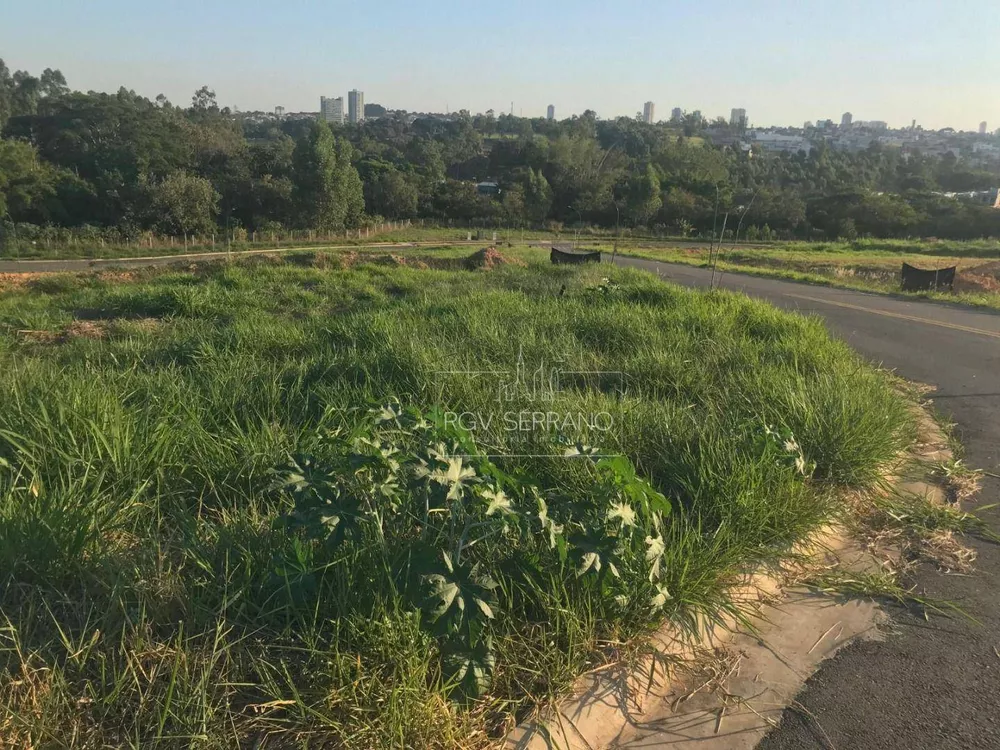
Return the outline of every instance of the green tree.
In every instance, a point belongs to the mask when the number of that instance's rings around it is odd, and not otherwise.
[[[162,180],[146,185],[150,223],[167,234],[210,234],[216,227],[215,218],[218,213],[220,197],[208,180],[178,170]]]
[[[69,94],[45,103],[37,114],[15,116],[8,122],[7,131],[11,136],[34,144],[43,159],[86,180],[101,199],[86,219],[87,223],[113,225],[142,214],[145,198],[142,180],[157,181],[178,170],[191,172],[195,170],[196,143],[206,127],[186,121],[184,112],[163,109],[131,92],[122,90],[115,94]]]
[[[196,91],[192,97],[192,109],[199,112],[218,112],[219,110],[214,90],[209,89],[208,86],[203,86]]]
[[[0,58],[0,131],[1,131],[12,113],[13,101],[13,81],[10,72],[2,58]]]
[[[646,168],[629,180],[626,202],[626,211],[633,224],[640,225],[646,224],[660,209],[662,204],[660,179],[653,164],[647,164]]]
[[[349,141],[340,138],[337,142],[337,187],[340,198],[344,204],[344,220],[347,227],[358,226],[365,212],[363,184],[357,171],[353,164],[355,152]]]
[[[526,217],[534,223],[541,223],[547,219],[552,208],[553,195],[551,187],[542,172],[529,169],[524,199]]]
[[[46,68],[39,79],[25,71],[17,71],[11,74],[4,61],[0,58],[0,130],[11,116],[31,115],[35,113],[41,100],[45,98],[55,98],[63,95],[69,92],[64,75],[58,70]]]
[[[629,159],[618,149],[602,150],[595,137],[576,135],[560,137],[551,144],[545,173],[553,192],[554,213],[565,220],[575,217],[578,210],[586,214],[596,214],[610,206],[613,186],[625,176]],[[577,130],[584,128],[590,129],[593,112],[572,122],[572,127]]]
[[[46,68],[41,75],[39,80],[41,93],[45,97],[54,98],[69,93],[69,89],[65,78],[61,71]]]
[[[437,184],[445,179],[445,166],[441,146],[438,142],[425,137],[416,137],[409,142],[405,154],[406,159],[423,179],[427,185]]]
[[[455,220],[465,222],[497,220],[501,204],[492,198],[479,195],[474,184],[455,180],[447,180],[437,186],[433,194],[428,213],[436,218],[443,220]]]
[[[763,188],[757,191],[756,196],[745,220],[745,225],[762,227],[766,225],[777,229],[788,230],[794,230],[806,221],[806,207],[804,201],[795,191],[770,188]]]
[[[94,213],[96,196],[89,185],[71,172],[53,166],[40,158],[35,148],[25,142],[0,138],[0,218],[7,218],[13,221],[41,224],[72,225],[83,223]]]
[[[338,142],[326,122],[314,121],[306,135],[296,145],[293,155],[293,197],[300,225],[307,228],[338,230],[357,222],[364,210],[363,186],[357,172],[350,160],[353,150],[347,141]]]
[[[417,215],[418,197],[418,190],[398,170],[390,170],[380,174],[370,183],[366,187],[366,198],[365,202],[370,212],[392,219],[412,218]]]
[[[524,185],[518,184],[514,184],[503,191],[502,198],[502,203],[505,219],[509,222],[515,225],[520,225],[526,217],[526,197]]]
[[[31,75],[26,71],[18,70],[13,75],[12,115],[19,115],[34,114],[37,110],[38,102],[42,95],[42,88],[40,79]]]
[[[37,201],[52,193],[53,189],[48,180],[44,165],[39,165],[35,150],[25,143],[9,140],[0,140],[0,218],[15,217],[21,215]]]

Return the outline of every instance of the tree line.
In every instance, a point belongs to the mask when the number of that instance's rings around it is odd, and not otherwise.
[[[935,157],[874,144],[862,153],[840,152],[819,144],[807,153],[781,154],[710,146],[689,123],[650,125],[627,118],[600,120],[592,110],[564,121],[462,113],[450,118],[392,112],[358,125],[331,126],[316,120],[265,117],[220,107],[208,86],[194,93],[189,107],[174,105],[161,95],[152,101],[124,88],[113,94],[71,91],[60,71],[47,69],[36,77],[22,70],[11,73],[0,59],[0,224],[114,228],[124,233],[204,234],[215,231],[304,229],[337,231],[380,219],[424,219],[469,225],[530,226],[581,224],[651,228],[676,235],[708,234],[728,211],[750,235],[766,237],[829,238],[932,236],[955,238],[1000,236],[1000,211],[939,193],[995,188],[999,176],[953,156]],[[477,181],[496,181],[499,190],[481,194]]]

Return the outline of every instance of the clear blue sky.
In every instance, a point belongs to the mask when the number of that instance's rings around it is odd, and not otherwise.
[[[676,106],[714,116],[744,106],[755,125],[793,124],[854,112],[855,119],[881,119],[900,127],[914,118],[924,126],[974,130],[982,119],[1000,128],[1000,78],[997,73],[1000,8],[987,0],[624,0],[382,1],[252,0],[90,0],[86,2],[4,0],[0,28],[0,55],[11,69],[61,68],[73,88],[114,91],[122,84],[150,97],[162,92],[175,103],[188,103],[192,92],[205,83],[216,90],[220,103],[251,109],[317,110],[320,95],[342,95],[355,86],[365,92],[367,102],[420,111],[493,109],[539,116],[551,102],[560,118],[592,108],[602,117],[635,114],[647,99],[655,102],[659,119]]]

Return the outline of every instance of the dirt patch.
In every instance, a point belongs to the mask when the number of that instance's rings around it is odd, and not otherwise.
[[[0,273],[0,291],[27,289],[44,293],[60,293],[76,287],[80,281],[90,279],[115,284],[136,283],[156,273],[162,273],[163,269],[139,269],[135,270],[107,269],[106,270],[74,272],[52,271],[13,273]],[[192,265],[192,269],[197,267]]]
[[[62,337],[62,332],[58,331],[40,330],[30,330],[24,329],[15,331],[16,334],[23,342],[33,344],[51,344],[59,342]]]
[[[79,338],[97,340],[105,338],[108,332],[108,324],[99,321],[85,320],[75,320],[63,329],[58,331],[46,330],[21,330],[15,331],[24,342],[35,344],[56,344],[65,343],[72,339]]]
[[[991,276],[968,273],[961,273],[957,275],[954,286],[954,291],[958,292],[989,293],[1000,293],[1000,280]]]
[[[478,251],[465,259],[464,266],[471,270],[491,270],[506,265],[525,267],[527,264],[520,259],[504,255],[494,247],[491,246]]]
[[[349,251],[344,253],[334,255],[323,253],[317,255],[317,260],[319,267],[326,268],[327,266],[339,268],[344,271],[351,268],[358,263],[359,257],[358,253],[354,251]]]
[[[330,253],[318,251],[313,254],[311,266],[318,269],[323,270],[330,268],[342,270],[351,267],[356,260],[357,254],[353,252],[341,253]]]
[[[100,339],[107,337],[107,325],[99,321],[83,320],[77,320],[72,323],[64,330],[63,335],[64,339],[75,338]]]
[[[427,262],[419,258],[411,258],[401,255],[390,253],[391,254],[374,256],[372,259],[382,265],[386,265],[392,267],[402,267],[413,268],[421,270],[426,270],[430,268]]]
[[[362,262],[366,261],[365,257],[355,251],[337,252],[314,251],[306,253],[298,253],[287,256],[286,261],[292,264],[305,266],[322,270],[347,270]]]
[[[31,281],[48,276],[44,273],[0,273],[0,291],[25,288]]]
[[[239,258],[240,262],[252,267],[271,267],[284,265],[287,261],[281,254],[273,253],[254,253],[254,254]],[[219,261],[220,264],[225,264],[225,261]]]
[[[95,273],[94,277],[98,280],[110,283],[132,283],[139,280],[139,273],[135,271],[126,271],[117,269],[111,270],[102,270]]]
[[[954,289],[958,292],[1000,293],[1000,261],[994,261],[987,263],[981,264],[960,270],[956,277]]]

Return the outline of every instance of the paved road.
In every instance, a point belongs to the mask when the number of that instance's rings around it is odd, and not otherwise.
[[[801,711],[786,710],[781,725],[758,744],[758,750],[879,750],[1000,749],[1000,546],[978,541],[978,572],[971,577],[943,576],[929,569],[918,572],[915,583],[929,595],[956,601],[983,623],[979,626],[963,621],[934,618],[929,622],[903,611],[893,617],[897,635],[883,642],[861,642],[844,649],[809,680],[798,700],[815,720]],[[725,274],[720,286],[767,300],[784,308],[823,316],[831,330],[872,361],[894,369],[906,378],[935,385],[934,405],[957,422],[969,465],[1000,475],[1000,314],[755,277]],[[620,257],[619,263],[658,272],[663,278],[686,286],[707,287],[711,273],[702,269]],[[987,476],[979,501],[983,504],[1000,501],[999,477]],[[996,528],[1000,528],[1000,510],[982,514]]]

